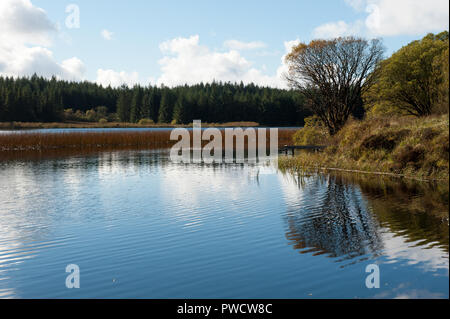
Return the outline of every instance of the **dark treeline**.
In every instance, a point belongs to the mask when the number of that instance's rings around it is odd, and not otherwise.
[[[64,109],[70,108],[84,112],[91,108],[99,106],[106,106],[110,112],[114,112],[118,94],[117,91],[111,88],[103,88],[95,84],[87,82],[76,83],[72,82],[60,81],[53,78],[49,80],[35,75],[30,78],[8,78],[0,77],[0,121],[48,122],[55,121],[60,121],[64,119]]]
[[[30,78],[10,78],[0,77],[0,121],[47,122],[70,120],[100,120],[95,115],[96,111],[102,113],[101,120],[128,122],[135,123],[146,120],[155,122],[185,124],[200,118],[203,122],[216,123],[251,121],[266,125],[288,126],[293,125],[303,125],[303,119],[312,114],[305,108],[303,96],[299,92],[257,86],[253,84],[236,84],[216,82],[189,86],[179,86],[174,88],[149,86],[150,87],[135,86],[131,88],[124,86],[119,88],[103,87],[97,84],[88,82],[67,82],[53,78],[49,80],[35,75]]]

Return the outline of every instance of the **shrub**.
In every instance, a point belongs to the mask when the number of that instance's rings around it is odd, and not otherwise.
[[[108,120],[104,118],[101,118],[99,121],[100,124],[103,124],[108,123]]]
[[[419,162],[424,159],[425,150],[424,146],[419,144],[414,147],[410,145],[406,145],[402,147],[399,148],[394,155],[394,159],[402,168],[408,165],[415,164]]]
[[[86,112],[86,119],[89,121],[95,121],[97,116],[96,112],[94,112],[96,111],[92,109],[87,111]]]
[[[312,115],[314,116],[306,117],[304,120],[305,124],[304,127],[325,127],[325,126],[323,122],[317,115]]]
[[[294,144],[299,145],[322,145],[326,144],[329,138],[329,134],[325,128],[313,127],[306,127],[301,129],[294,134],[293,139]]]
[[[154,124],[154,121],[151,119],[146,118],[139,120],[138,124],[143,125],[150,125]]]
[[[328,140],[330,137],[328,131],[323,123],[320,118],[315,115],[310,117],[305,118],[305,126],[301,129],[296,132],[293,137],[293,141],[295,145],[322,145],[327,144]]]
[[[382,149],[389,150],[389,151],[393,150],[396,145],[398,140],[407,135],[412,131],[405,129],[397,132],[393,132],[385,131],[385,132],[373,135],[370,135],[366,138],[365,138],[361,144],[361,146],[367,149],[374,149],[372,150]]]

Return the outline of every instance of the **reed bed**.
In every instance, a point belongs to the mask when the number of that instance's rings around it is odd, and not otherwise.
[[[34,152],[43,153],[52,151],[69,150],[82,152],[88,150],[112,150],[117,149],[121,150],[130,149],[163,149],[172,147],[176,142],[170,140],[171,129],[160,131],[147,131],[89,132],[71,132],[49,133],[25,132],[20,132],[9,134],[0,134],[0,154],[17,154]],[[290,144],[292,137],[295,132],[295,129],[279,129],[278,136],[279,145]],[[222,129],[222,135],[224,140],[224,130]],[[208,141],[203,141],[204,146]],[[266,136],[269,137],[269,129]],[[247,139],[245,139],[245,145],[247,145]],[[191,133],[191,142],[192,140],[192,130]]]

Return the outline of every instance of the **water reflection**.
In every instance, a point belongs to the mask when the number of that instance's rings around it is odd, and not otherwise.
[[[349,259],[368,254],[377,255],[384,246],[379,234],[379,224],[367,207],[367,203],[355,187],[347,184],[341,179],[335,176],[327,176],[304,182],[302,190],[305,194],[306,200],[300,203],[295,203],[289,207],[286,215],[289,231],[286,236],[293,244],[295,249],[300,249],[302,253],[313,252],[320,254],[326,254],[332,257],[340,257]]]
[[[412,181],[386,178],[359,176],[348,174],[331,174],[333,175],[299,176],[292,179],[297,185],[302,196],[300,201],[292,198],[288,201],[286,220],[288,227],[286,236],[296,250],[303,253],[325,254],[330,257],[340,257],[338,261],[357,258],[353,262],[384,256],[392,261],[406,260],[411,264],[422,263],[427,269],[448,268],[449,233],[448,194],[448,184],[418,183]]]
[[[314,297],[328,298],[379,297],[448,297],[448,186],[342,174],[295,177],[278,172],[270,165],[187,165],[170,163],[167,150],[103,152],[74,156],[58,156],[54,158],[0,160],[0,298],[16,297],[31,298],[117,298],[304,298],[314,292]],[[383,265],[383,281],[390,285],[379,291],[369,291],[363,286],[365,264],[375,262]],[[64,289],[65,265],[79,262],[83,272],[83,289],[77,292]]]

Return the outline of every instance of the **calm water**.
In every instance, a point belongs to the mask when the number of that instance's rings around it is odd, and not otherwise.
[[[102,132],[100,133],[109,132],[135,132],[158,131],[169,131],[174,128],[162,127],[152,127],[150,128],[63,128],[35,129],[13,130],[4,130],[0,129],[0,134],[10,134],[33,133],[40,133],[44,134],[51,133],[61,133],[84,132]],[[282,127],[282,129],[298,129],[301,127]],[[192,130],[192,127],[185,127],[189,130]],[[224,129],[227,127],[217,127],[220,129]],[[208,127],[203,126],[202,129],[207,129]],[[260,126],[257,128],[264,128],[264,126]]]
[[[267,166],[215,165],[186,165],[170,163],[167,152],[158,151],[104,153],[74,157],[0,161],[0,297],[7,298],[343,298],[449,298],[448,186],[409,183],[371,177],[327,176],[292,177]],[[366,268],[368,264],[379,264],[381,279],[381,289],[366,289]],[[67,264],[78,264],[81,272],[81,289],[66,289]]]

